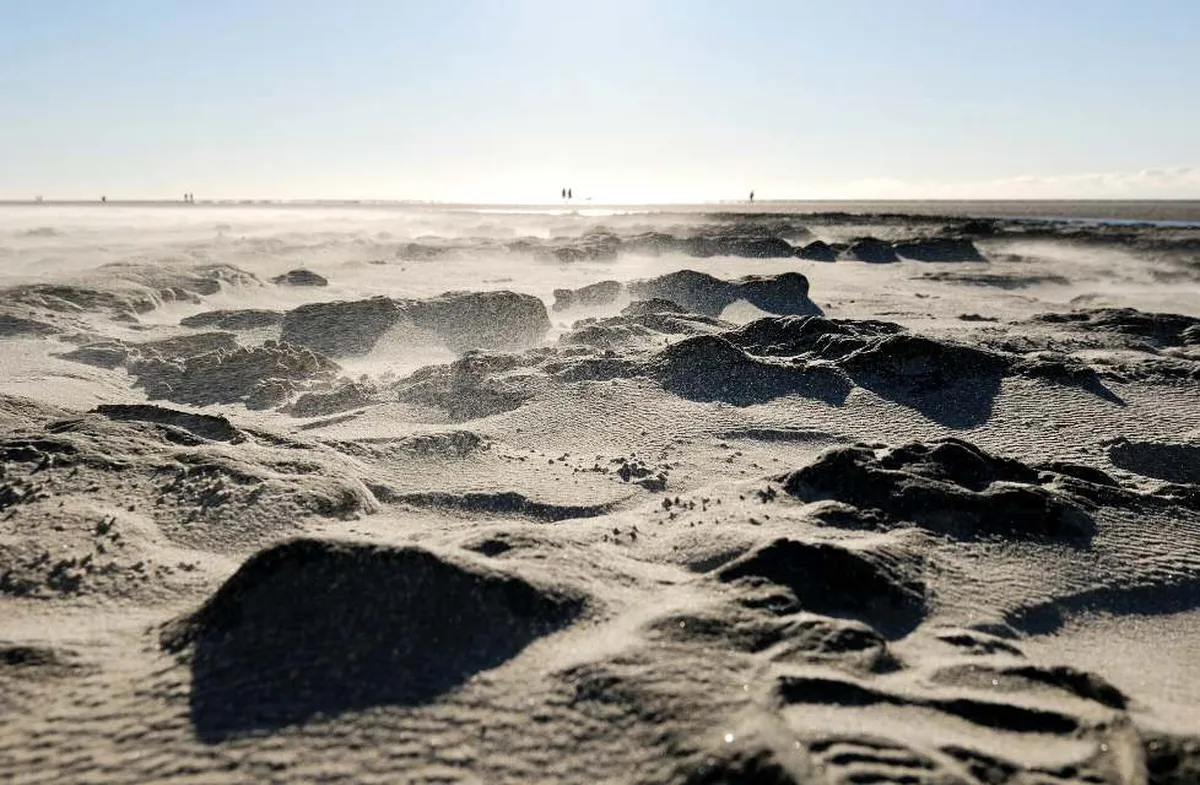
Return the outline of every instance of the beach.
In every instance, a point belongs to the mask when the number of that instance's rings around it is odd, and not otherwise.
[[[1200,311],[1200,202],[911,202],[670,205],[197,204],[0,204],[0,780],[16,782],[863,783],[1185,783],[1200,780]]]

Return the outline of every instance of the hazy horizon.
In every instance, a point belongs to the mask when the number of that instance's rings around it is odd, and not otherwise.
[[[509,4],[468,0],[439,5],[353,0],[335,6],[313,0],[259,0],[170,6],[145,0],[52,0],[39,4],[9,4],[1,34],[0,90],[7,120],[0,129],[0,200],[115,200],[196,199],[375,200],[481,204],[544,204],[570,186],[578,203],[718,203],[744,199],[752,189],[761,200],[1200,199],[1200,106],[1184,99],[1200,63],[1189,33],[1200,25],[1200,6],[1180,0],[1156,0],[1136,6],[1109,0],[1078,6],[1017,0],[1002,5],[926,0],[901,5],[857,0],[837,4],[761,1],[736,8],[713,2],[615,0],[604,4],[523,0]]]

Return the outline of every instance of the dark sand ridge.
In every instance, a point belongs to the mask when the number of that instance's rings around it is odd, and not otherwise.
[[[1194,686],[1155,683],[1156,661],[1197,643],[1194,625],[1200,570],[1200,337],[1197,316],[1123,307],[1074,307],[1051,289],[1076,283],[1041,283],[979,299],[979,282],[922,278],[922,273],[967,273],[964,262],[704,258],[670,251],[652,274],[631,274],[616,261],[586,260],[595,290],[576,273],[557,312],[513,281],[508,292],[347,298],[332,274],[322,303],[242,308],[270,277],[255,268],[220,281],[178,325],[148,318],[177,302],[160,296],[127,321],[105,300],[82,299],[70,310],[19,300],[14,315],[44,320],[54,332],[6,338],[0,357],[22,375],[44,356],[45,392],[34,400],[12,375],[0,395],[0,779],[63,781],[331,782],[1192,782],[1200,773]],[[409,350],[419,342],[443,343],[457,358],[402,375],[349,376],[355,358]],[[1128,241],[1097,232],[1147,268],[1191,263],[1179,236],[1137,227]],[[1039,262],[1001,260],[1006,229],[980,234],[972,274],[1047,274]],[[1113,624],[1169,631],[1139,649],[1144,679],[1133,682],[1119,662],[1130,650],[1105,643]],[[886,217],[899,226],[886,243],[982,228]],[[781,220],[739,216],[742,235],[784,237]],[[90,291],[132,291],[101,273],[72,283]],[[1087,667],[1070,655],[1093,632]],[[822,218],[849,237],[860,225]],[[563,271],[582,262],[537,261]]]

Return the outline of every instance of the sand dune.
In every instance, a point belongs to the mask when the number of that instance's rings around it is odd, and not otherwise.
[[[1187,783],[1200,774],[1200,229],[867,213],[634,210],[606,214],[419,208],[179,208],[178,218],[113,208],[4,208],[10,267],[0,311],[0,780],[19,782],[866,783]]]

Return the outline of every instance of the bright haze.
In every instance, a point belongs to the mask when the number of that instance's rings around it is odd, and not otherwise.
[[[506,202],[551,202],[563,186],[597,202],[701,201],[743,198],[754,188],[761,199],[1200,198],[1200,103],[1189,98],[1200,74],[1200,6],[1190,0],[989,3],[948,0],[801,2],[467,0],[439,3],[380,0],[214,0],[202,3],[165,3],[158,0],[5,2],[0,45],[0,199],[178,199],[186,191],[204,198],[331,198]]]

